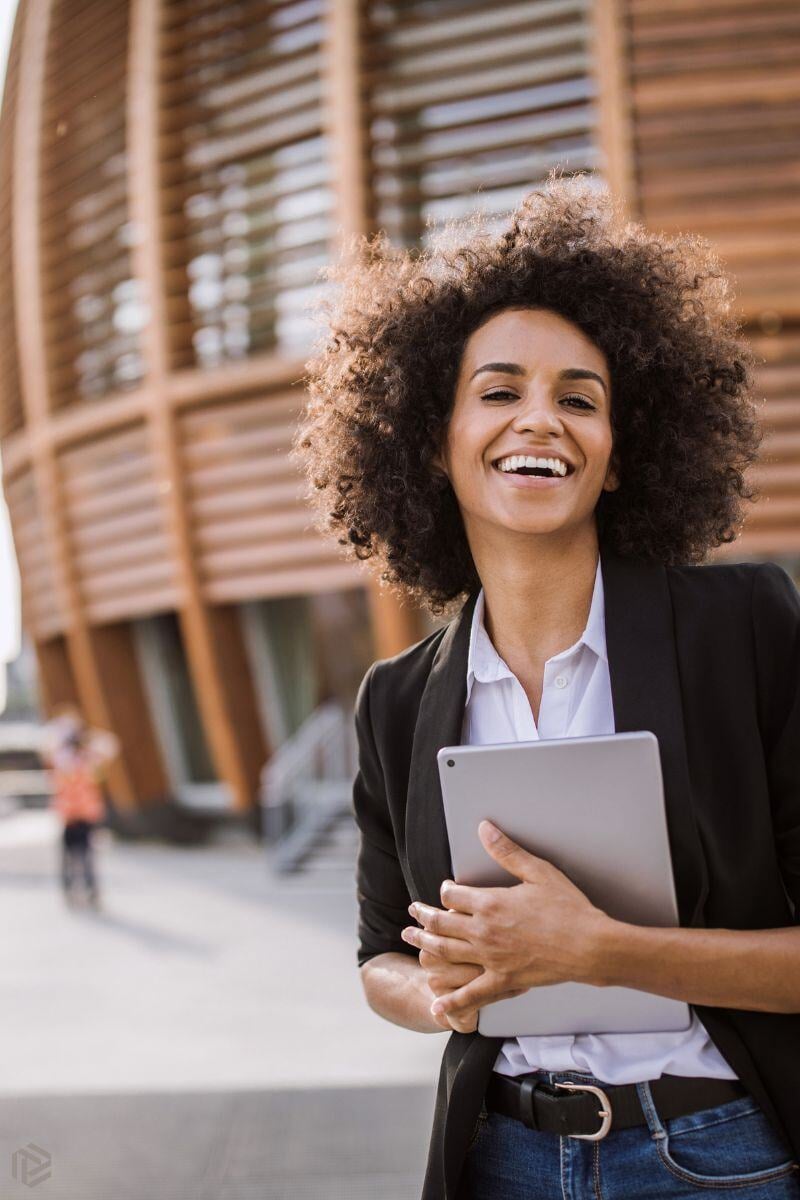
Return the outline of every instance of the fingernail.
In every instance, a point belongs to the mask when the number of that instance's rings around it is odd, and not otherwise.
[[[486,819],[481,822],[481,826],[485,838],[489,841],[494,841],[498,839],[500,835],[500,832],[494,824],[487,819]]]
[[[442,1003],[436,1000],[431,1007],[431,1012],[435,1015],[439,1015],[443,1011],[444,1007]]]

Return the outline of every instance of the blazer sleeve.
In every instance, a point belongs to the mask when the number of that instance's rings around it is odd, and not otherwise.
[[[795,921],[800,923],[800,593],[788,573],[776,563],[761,563],[755,573],[753,585],[753,626],[762,732],[776,846],[783,884],[794,910]]]
[[[395,951],[417,956],[418,950],[400,938],[401,929],[414,923],[407,909],[411,901],[401,869],[387,802],[383,773],[373,734],[370,706],[370,687],[373,673],[377,664],[373,663],[360,684],[355,703],[355,725],[358,749],[358,767],[353,786],[353,810],[360,833],[356,870],[358,910],[358,944],[357,957],[359,967],[378,954]]]

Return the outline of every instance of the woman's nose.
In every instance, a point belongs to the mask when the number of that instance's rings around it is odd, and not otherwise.
[[[561,432],[563,428],[560,416],[549,404],[534,402],[520,408],[515,415],[512,424],[513,428],[517,431],[527,430],[533,432]]]

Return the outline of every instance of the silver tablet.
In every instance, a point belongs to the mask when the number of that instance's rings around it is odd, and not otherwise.
[[[634,924],[666,927],[679,925],[664,802],[663,784],[657,738],[649,730],[606,735],[496,744],[443,747],[437,756],[455,882],[478,886],[510,885],[520,882],[487,855],[477,832],[481,819],[488,818],[524,848],[556,865],[599,907],[613,918]],[[682,1031],[692,1022],[688,1003],[633,989],[568,982],[531,988],[523,995],[487,1004],[479,1011],[478,1031],[485,1036],[515,1036]]]

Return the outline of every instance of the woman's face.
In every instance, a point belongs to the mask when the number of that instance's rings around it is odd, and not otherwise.
[[[454,489],[470,540],[495,525],[522,533],[566,532],[594,520],[594,511],[601,491],[616,489],[619,481],[612,466],[611,379],[605,355],[576,325],[547,309],[507,309],[493,315],[469,337],[462,357],[453,405],[442,454],[434,460],[445,471]],[[497,463],[513,456],[562,459],[569,473],[547,478],[501,470]]]

